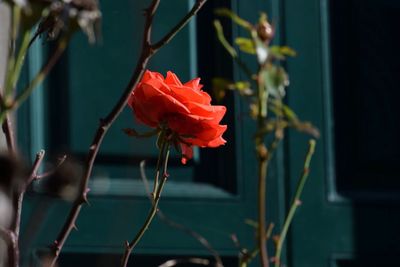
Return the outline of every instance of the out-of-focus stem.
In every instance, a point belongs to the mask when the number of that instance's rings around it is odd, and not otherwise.
[[[20,92],[12,103],[4,103],[7,105],[3,105],[0,115],[0,122],[2,122],[6,116],[7,112],[14,110],[20,106],[30,95],[35,88],[43,81],[59,59],[65,50],[70,39],[70,35],[68,34],[62,37],[58,42],[56,49],[46,63],[37,74],[24,89]],[[3,100],[6,101],[6,99]]]
[[[214,26],[216,31],[217,37],[219,41],[225,49],[236,62],[238,65],[244,72],[249,78],[250,80],[254,79],[251,77],[253,76],[251,71],[243,61],[239,58],[238,54],[233,46],[231,46],[229,42],[226,39],[223,30],[223,28],[219,20],[214,20]]]
[[[297,208],[301,203],[300,199],[304,186],[309,174],[309,169],[311,160],[315,149],[316,141],[312,139],[309,142],[309,146],[308,151],[305,158],[303,170],[297,186],[293,200],[290,208],[286,218],[276,246],[275,261],[275,267],[280,267],[280,260],[283,244],[285,240],[288,230],[292,221]]]
[[[25,57],[27,53],[31,34],[30,35],[30,30],[28,30],[24,32],[22,39],[21,45],[19,49],[18,54],[14,63],[13,69],[11,71],[8,75],[10,76],[8,77],[7,78],[7,82],[5,86],[5,90],[6,94],[4,100],[7,102],[8,99],[7,99],[14,90],[16,86],[16,84],[20,76],[21,71],[24,61]],[[4,103],[7,105],[8,103]]]

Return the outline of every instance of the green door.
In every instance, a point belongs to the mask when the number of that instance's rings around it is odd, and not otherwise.
[[[398,103],[399,87],[400,54],[398,49],[400,40],[395,32],[399,21],[400,6],[398,1],[321,0],[293,1],[289,0],[283,2],[284,30],[285,42],[298,51],[298,57],[288,63],[288,70],[291,76],[289,103],[295,110],[299,110],[304,119],[312,121],[320,128],[322,135],[312,163],[311,176],[304,192],[303,204],[296,217],[291,233],[288,246],[289,258],[288,266],[330,266],[334,267],[375,266],[400,266],[398,252],[400,248],[399,215],[399,137],[400,130],[398,122],[400,111]],[[301,167],[299,159],[305,148],[305,138],[294,133],[289,138],[287,159],[288,179],[287,192],[292,193],[295,184],[296,172]]]

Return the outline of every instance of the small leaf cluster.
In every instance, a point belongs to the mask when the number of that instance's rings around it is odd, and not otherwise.
[[[264,136],[271,132],[280,133],[286,128],[293,128],[299,131],[308,133],[315,137],[319,137],[319,132],[311,123],[301,121],[296,114],[289,106],[285,104],[284,99],[289,83],[289,77],[282,63],[290,57],[296,56],[296,52],[291,48],[287,46],[271,45],[275,34],[275,26],[268,21],[268,17],[265,13],[261,13],[257,22],[254,24],[242,18],[227,8],[221,8],[214,11],[217,16],[229,18],[240,27],[244,29],[248,36],[240,36],[235,38],[232,44],[226,39],[221,22],[217,18],[214,22],[214,25],[218,39],[223,46],[247,77],[247,80],[233,81],[220,77],[215,77],[212,82],[214,94],[217,100],[223,99],[228,91],[235,91],[244,97],[250,100],[249,110],[250,116],[259,122],[258,132],[255,136]],[[257,62],[257,70],[251,70],[239,56],[240,52],[254,56]]]

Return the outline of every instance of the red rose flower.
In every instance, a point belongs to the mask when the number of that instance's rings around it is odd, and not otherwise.
[[[180,144],[182,155],[182,163],[184,163],[193,156],[192,146],[207,147],[217,147],[226,143],[222,136],[228,126],[219,124],[226,111],[226,107],[211,105],[211,97],[205,92],[201,90],[202,86],[199,78],[194,79],[184,84],[183,85],[176,75],[169,71],[165,79],[160,73],[152,72],[147,70],[142,79],[130,96],[128,104],[133,109],[137,119],[142,123],[154,128],[164,125],[168,127],[178,138],[174,141]]]

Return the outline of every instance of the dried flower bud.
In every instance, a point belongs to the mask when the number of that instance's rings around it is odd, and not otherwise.
[[[273,38],[275,33],[275,29],[274,28],[267,20],[262,20],[264,21],[260,21],[257,25],[257,34],[260,39],[268,45]]]
[[[100,32],[100,28],[101,14],[97,0],[72,0],[68,1],[64,0],[63,1],[57,0],[52,2],[49,8],[48,15],[43,18],[39,25],[36,35],[46,33],[48,39],[53,39],[57,38],[61,31],[71,32],[75,31],[78,27],[87,35],[90,43],[94,43],[99,38]],[[33,1],[46,2],[49,0],[35,0]]]

